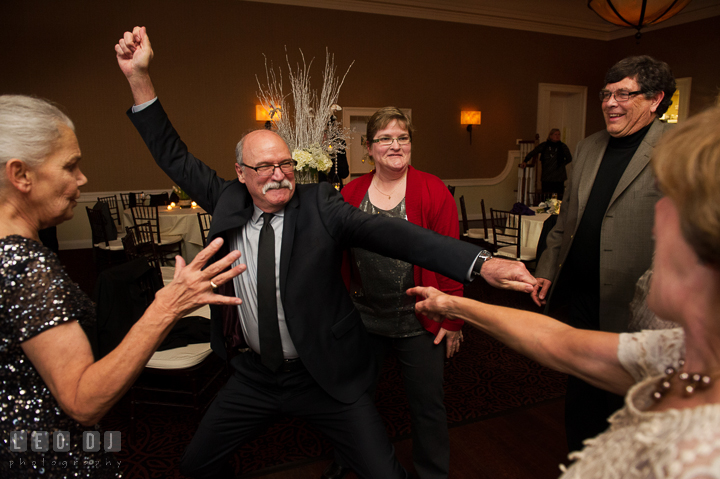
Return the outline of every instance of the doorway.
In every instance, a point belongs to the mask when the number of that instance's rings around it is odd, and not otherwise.
[[[553,127],[561,130],[561,139],[568,147],[573,155],[577,145],[585,136],[586,121],[587,87],[583,86],[539,83],[538,103],[537,132],[540,136],[540,142],[545,141],[549,132]]]

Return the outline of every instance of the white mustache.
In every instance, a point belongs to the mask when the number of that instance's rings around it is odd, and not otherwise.
[[[284,179],[280,182],[271,181],[265,184],[262,189],[262,194],[265,195],[267,191],[274,189],[288,188],[291,192],[293,189],[292,183],[287,179]]]

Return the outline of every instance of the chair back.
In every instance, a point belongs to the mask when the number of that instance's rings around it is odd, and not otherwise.
[[[161,276],[161,256],[158,251],[157,246],[154,241],[151,227],[149,223],[142,223],[136,226],[126,227],[127,234],[122,240],[128,259],[145,258],[151,266],[157,270]]]
[[[133,221],[136,226],[142,223],[149,223],[154,237],[154,243],[161,244],[161,239],[158,214],[158,206],[137,206],[130,209],[133,217]]]
[[[494,235],[493,240],[499,254],[510,256],[519,259],[521,256],[521,233],[522,215],[518,214],[514,214],[509,211],[497,210],[490,208],[491,218]],[[500,248],[506,248],[501,254]],[[514,251],[514,255],[510,255],[510,251]],[[508,248],[510,246],[515,248]]]
[[[548,199],[552,198],[552,193],[545,193],[536,191],[528,194],[528,206],[536,206]]]
[[[211,215],[208,213],[199,213],[198,211],[197,215],[201,233],[202,238],[203,246],[207,246],[207,234],[210,228],[211,222]]]
[[[464,235],[468,232],[469,226],[469,225],[464,197],[464,195],[461,195],[459,199],[460,207],[461,207],[462,229],[462,235]]]
[[[486,239],[489,239],[490,237],[488,234],[488,228],[487,223],[486,212],[484,204],[484,199],[481,199],[481,209],[483,225],[484,233]]]
[[[114,195],[110,196],[102,197],[97,197],[97,202],[102,202],[107,204],[112,218],[116,226],[116,228],[121,229],[122,227],[122,222],[119,210],[117,199],[118,198]]]
[[[456,187],[451,185],[448,185],[448,189],[452,196],[454,197]]]
[[[137,206],[142,206],[143,202],[144,192],[134,193],[121,193],[121,200],[123,205],[123,209],[131,208]]]
[[[105,270],[99,276],[96,288],[97,320],[97,343],[96,358],[99,359],[114,349],[122,340],[134,324],[144,313],[148,305],[153,301],[156,291],[162,287],[162,281],[145,259],[139,258]]]
[[[107,227],[113,225],[108,225],[107,221],[101,210],[87,207],[86,208],[87,213],[91,228],[92,240],[93,245],[98,245],[103,243],[109,248],[109,243],[110,241],[107,234]]]

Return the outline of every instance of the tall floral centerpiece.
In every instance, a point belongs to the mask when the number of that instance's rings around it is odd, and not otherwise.
[[[298,64],[294,72],[286,53],[291,92],[286,94],[283,90],[282,72],[279,67],[276,73],[272,65],[268,66],[267,59],[265,64],[266,74],[266,85],[262,85],[257,78],[259,90],[257,95],[263,107],[268,113],[277,132],[286,142],[296,163],[295,179],[298,184],[318,182],[318,172],[328,172],[333,165],[332,155],[345,150],[345,140],[349,133],[349,129],[339,127],[336,122],[330,121],[342,85],[351,65],[341,80],[335,74],[334,58],[326,50],[326,59],[323,74],[323,84],[320,94],[310,88],[310,69],[314,60],[307,64],[301,50],[302,65]]]

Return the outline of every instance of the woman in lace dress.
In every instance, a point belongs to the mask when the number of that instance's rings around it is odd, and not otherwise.
[[[0,298],[0,477],[26,478],[49,477],[81,477],[94,478],[121,477],[119,463],[103,449],[107,444],[103,435],[98,438],[100,451],[84,452],[83,432],[97,431],[96,424],[129,388],[176,321],[204,304],[238,304],[239,300],[214,294],[211,285],[224,283],[242,272],[243,266],[222,273],[240,254],[235,252],[202,270],[206,262],[221,246],[222,241],[209,245],[189,266],[178,256],[174,281],[158,292],[154,301],[117,348],[101,360],[95,362],[84,330],[95,322],[95,308],[91,301],[65,273],[56,255],[40,243],[37,231],[71,219],[80,194],[79,187],[88,182],[79,167],[81,154],[72,122],[57,108],[44,100],[16,95],[2,95],[0,101],[0,264],[2,280]]]
[[[513,348],[547,366],[573,375],[617,394],[626,394],[625,406],[611,417],[609,430],[592,439],[586,440],[584,449],[569,456],[574,460],[562,478],[720,478],[720,127],[720,108],[716,107],[693,117],[667,135],[656,149],[652,160],[659,189],[666,195],[655,206],[655,261],[648,303],[655,314],[680,326],[673,329],[618,334],[574,329],[545,316],[529,312],[510,310],[444,294],[430,288],[414,288],[408,292],[426,298],[415,306],[423,314],[440,317],[457,317],[487,332]]]

